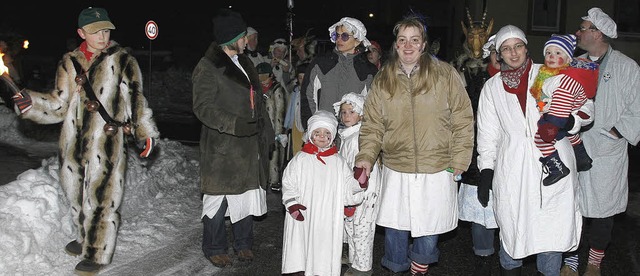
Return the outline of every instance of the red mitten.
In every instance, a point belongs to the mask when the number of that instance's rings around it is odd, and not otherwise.
[[[348,206],[344,207],[344,214],[346,217],[350,217],[354,215],[356,208],[355,206]]]
[[[289,207],[288,206],[288,211],[291,216],[296,220],[300,221],[304,221],[304,217],[300,211],[301,210],[306,210],[306,207],[303,205],[299,204],[295,204]]]
[[[549,143],[553,141],[558,133],[558,127],[551,123],[544,123],[539,126],[538,131],[539,134],[543,141]]]
[[[579,117],[585,120],[590,118],[590,116],[584,112],[582,111],[578,111],[577,114]]]
[[[356,167],[354,167],[354,178],[358,181],[361,188],[366,189],[368,186],[368,178],[365,172],[364,168]]]
[[[156,142],[154,138],[150,137],[144,140],[138,141],[137,145],[140,150],[139,156],[145,158],[149,157],[149,156],[154,149],[157,143]]]

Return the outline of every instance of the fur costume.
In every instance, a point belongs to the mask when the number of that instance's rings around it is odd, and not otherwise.
[[[111,41],[109,46],[99,55],[93,57],[93,62],[88,61],[79,49],[65,54],[59,63],[56,75],[55,90],[48,93],[29,91],[34,106],[20,117],[42,124],[62,123],[61,135],[59,140],[60,182],[70,203],[74,222],[78,230],[77,241],[83,245],[82,257],[100,264],[109,264],[115,249],[120,217],[118,210],[122,202],[127,162],[126,137],[120,127],[114,136],[107,136],[104,131],[105,121],[98,112],[89,112],[84,105],[88,98],[86,92],[75,82],[76,72],[72,61],[77,61],[87,73],[87,77],[96,95],[110,116],[117,121],[131,123],[134,140],[139,141],[150,137],[158,138],[159,134],[150,109],[144,96],[142,75],[136,59],[115,42]]]
[[[278,82],[274,80],[272,85],[264,94],[266,97],[266,108],[273,128],[276,134],[285,134],[284,125],[284,120],[286,109],[286,100],[287,92],[283,86]],[[286,148],[282,147],[280,143],[277,142],[271,154],[269,166],[269,184],[271,185],[280,183],[282,168],[284,163]]]

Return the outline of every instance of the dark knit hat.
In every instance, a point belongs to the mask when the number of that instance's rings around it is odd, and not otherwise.
[[[224,8],[219,10],[215,17],[213,19],[213,29],[215,38],[217,43],[221,46],[232,44],[246,34],[247,30],[247,26],[240,14],[229,9]]]

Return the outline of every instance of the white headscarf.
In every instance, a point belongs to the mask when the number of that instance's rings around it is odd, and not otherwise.
[[[343,103],[347,103],[351,105],[352,105],[353,110],[359,114],[361,117],[363,114],[363,109],[365,98],[364,96],[358,93],[352,92],[344,95],[343,96],[340,101],[337,102],[333,104],[334,111],[336,116],[340,116],[340,108]]]
[[[332,25],[329,29],[329,35],[331,42],[335,43],[336,42],[332,35],[336,32],[336,28],[340,26],[344,26],[348,31],[353,33],[355,39],[363,43],[363,46],[367,48],[371,45],[370,41],[366,37],[367,31],[363,23],[357,19],[349,17],[343,17],[340,21]]]
[[[482,57],[483,59],[489,57],[491,52],[491,50],[496,50],[496,45],[495,40],[496,36],[494,33],[483,46],[482,49],[483,49],[483,53]]]

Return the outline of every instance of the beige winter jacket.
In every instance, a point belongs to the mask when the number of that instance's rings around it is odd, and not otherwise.
[[[468,96],[458,73],[449,64],[433,59],[437,66],[441,66],[445,73],[430,90],[425,93],[414,93],[412,89],[418,70],[410,77],[398,70],[397,75],[401,82],[393,96],[374,85],[364,104],[364,119],[359,138],[360,150],[355,161],[369,161],[372,165],[380,152],[383,164],[396,171],[407,173],[436,173],[451,167],[456,169],[467,170],[471,159],[474,140],[474,125],[472,108]]]

